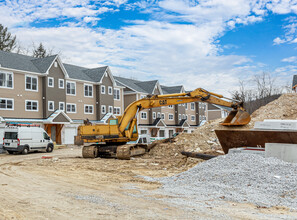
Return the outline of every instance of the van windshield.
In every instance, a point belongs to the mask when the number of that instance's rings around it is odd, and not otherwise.
[[[17,132],[5,132],[4,138],[7,139],[17,139],[18,137]]]

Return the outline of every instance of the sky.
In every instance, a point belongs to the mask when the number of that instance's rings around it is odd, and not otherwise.
[[[114,75],[141,80],[153,80],[158,79],[160,83],[169,86],[184,85],[186,90],[202,87],[210,91],[228,95],[230,91],[237,89],[239,85],[239,80],[244,80],[247,84],[252,85],[254,75],[268,72],[276,79],[275,83],[281,86],[291,84],[293,75],[297,73],[297,0],[291,0],[145,0],[135,1],[123,0],[95,1],[85,0],[0,0],[0,23],[8,28],[11,33],[17,36],[18,43],[24,48],[30,48],[34,44],[41,42],[55,53],[59,53],[63,62],[91,68],[108,65]]]

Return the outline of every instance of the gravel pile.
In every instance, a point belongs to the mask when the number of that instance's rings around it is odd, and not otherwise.
[[[163,185],[162,192],[174,196],[178,202],[182,202],[182,198],[190,198],[199,201],[211,201],[215,200],[230,201],[244,203],[252,203],[261,207],[282,206],[297,210],[297,164],[288,163],[275,158],[265,158],[259,155],[245,154],[230,154],[215,158],[197,165],[191,169],[175,176],[158,179]]]

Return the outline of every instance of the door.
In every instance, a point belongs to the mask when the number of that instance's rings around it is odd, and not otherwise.
[[[173,135],[174,130],[173,132],[173,130],[169,130],[169,137],[170,139]]]
[[[74,144],[74,138],[77,134],[77,130],[76,127],[64,127],[63,138],[62,137],[63,141],[63,144]]]

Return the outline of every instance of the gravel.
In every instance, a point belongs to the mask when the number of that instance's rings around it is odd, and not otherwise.
[[[297,210],[297,164],[285,162],[275,158],[265,158],[261,155],[245,154],[231,154],[218,157],[199,164],[187,171],[171,177],[161,178],[158,179],[163,185],[159,192],[171,195],[175,197],[176,202],[180,202],[192,200],[208,202],[219,201],[227,201],[243,203],[252,203],[260,207],[265,207],[282,206],[287,207],[293,210]]]

